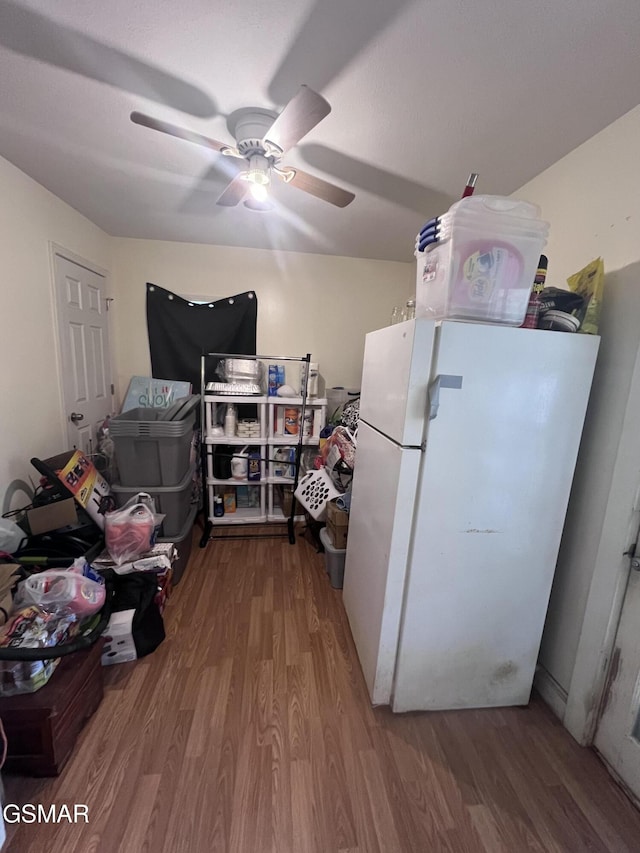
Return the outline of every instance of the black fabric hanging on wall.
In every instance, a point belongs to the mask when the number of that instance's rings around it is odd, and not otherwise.
[[[190,381],[196,394],[200,391],[200,359],[203,351],[230,353],[240,355],[256,355],[257,298],[253,290],[212,302],[201,304],[191,302],[172,292],[151,283],[147,283],[147,321],[152,371],[153,377],[170,380]],[[207,364],[207,375],[211,376],[216,365],[213,359],[211,364]]]

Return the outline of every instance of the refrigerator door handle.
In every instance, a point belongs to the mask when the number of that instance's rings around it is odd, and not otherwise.
[[[428,387],[429,411],[429,420],[436,419],[439,407],[439,397],[441,388],[457,389],[461,389],[463,377],[461,375],[438,374]]]

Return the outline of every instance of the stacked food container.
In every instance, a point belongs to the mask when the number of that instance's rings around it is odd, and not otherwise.
[[[464,198],[452,205],[447,213],[426,223],[416,240],[417,275],[416,290],[416,316],[425,316],[436,320],[444,318],[519,326],[523,322],[539,259],[547,240],[549,224],[540,219],[540,210],[535,204],[499,196],[480,195]]]
[[[197,511],[197,504],[193,502],[196,462],[193,446],[194,425],[199,401],[199,394],[179,400],[168,409],[136,408],[123,413],[113,418],[110,423],[110,433],[113,440],[119,480],[111,486],[117,505],[122,506],[139,492],[148,493],[154,499],[156,511],[164,515],[159,541],[173,541],[178,549],[178,565],[174,567],[174,584],[187,560],[191,542],[191,532]]]

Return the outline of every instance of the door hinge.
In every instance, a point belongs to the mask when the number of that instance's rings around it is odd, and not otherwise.
[[[636,571],[640,570],[640,558],[636,557],[637,543],[633,543],[623,554],[625,556],[629,556],[631,561],[631,568]]]
[[[106,297],[105,300],[107,313],[110,309],[110,303],[114,301],[114,298],[110,298]]]
[[[112,396],[114,395],[115,391],[114,385],[115,384],[111,383],[110,388],[110,392]]]

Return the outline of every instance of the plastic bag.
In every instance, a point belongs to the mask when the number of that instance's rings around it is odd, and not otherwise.
[[[0,551],[4,551],[10,554],[16,553],[27,538],[24,531],[14,522],[8,519],[0,517]]]
[[[165,516],[156,513],[154,500],[147,493],[138,493],[121,508],[105,515],[105,537],[107,549],[115,563],[119,565],[133,560],[147,551],[153,546],[157,529],[160,525]]]
[[[0,696],[11,696],[26,693],[32,693],[38,690],[47,683],[61,659],[57,658],[40,661],[0,661]]]
[[[104,577],[94,570],[90,564],[87,561],[85,557],[79,557],[74,560],[73,564],[69,567],[68,571],[81,575],[102,585],[105,584]]]
[[[323,461],[326,466],[331,467],[341,458],[350,468],[354,468],[355,460],[356,441],[350,430],[343,426],[338,426],[333,430],[331,434],[327,439],[322,449],[322,455]]]
[[[78,617],[71,610],[63,607],[56,613],[31,605],[14,612],[7,623],[0,631],[0,647],[17,648],[48,648],[64,642],[78,632]]]
[[[340,492],[344,492],[350,487],[355,463],[356,439],[346,427],[338,426],[333,431],[322,448],[322,459],[333,484]]]
[[[598,334],[600,308],[603,294],[604,276],[604,267],[602,258],[597,258],[579,272],[567,279],[568,288],[575,294],[583,297],[583,306],[573,312],[581,321],[581,333]]]
[[[76,572],[60,570],[46,570],[32,575],[18,585],[14,601],[13,611],[34,605],[47,612],[57,614],[65,610],[81,617],[92,615],[102,608],[106,597],[105,586]]]

